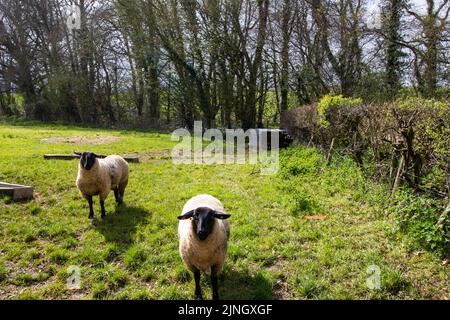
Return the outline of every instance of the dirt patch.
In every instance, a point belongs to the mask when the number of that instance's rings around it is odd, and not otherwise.
[[[160,151],[155,151],[147,153],[141,154],[139,155],[142,156],[152,158],[170,158],[171,156],[171,151],[169,150],[158,150]]]
[[[194,161],[194,152],[189,155],[183,154],[180,150],[172,154],[172,150],[158,150],[160,151],[155,151],[147,153],[136,154],[145,162],[156,163],[161,163],[169,161],[173,161],[179,163],[184,163],[185,161],[188,163]],[[202,158],[205,163],[209,162],[210,163],[214,163],[215,157],[206,157],[206,156]]]
[[[171,155],[170,150],[159,150],[155,151],[146,153],[133,153],[128,155],[128,156],[135,157],[139,157],[140,161],[140,162],[147,163],[162,163],[171,160]]]
[[[267,270],[272,273],[278,275],[278,279],[273,283],[273,291],[275,295],[277,300],[289,300],[293,297],[290,289],[288,284],[286,275],[287,265],[286,261],[281,259],[277,259],[267,266]]]
[[[84,145],[99,145],[111,143],[112,143],[117,141],[121,139],[119,137],[111,136],[100,136],[92,138],[80,137],[75,136],[73,137],[59,137],[47,138],[40,140],[45,143],[58,144],[72,144],[81,146]]]
[[[45,272],[49,273],[43,264],[36,266],[19,267],[13,262],[5,260],[6,268],[9,271],[5,280],[4,279],[5,284],[0,290],[0,300],[12,299],[25,292],[26,291],[35,292],[51,283],[55,276],[51,275],[46,279],[41,281],[33,282],[29,284],[19,285],[14,284],[13,281],[20,274],[28,274],[36,277],[38,273]],[[4,256],[3,255],[0,251],[0,256]]]

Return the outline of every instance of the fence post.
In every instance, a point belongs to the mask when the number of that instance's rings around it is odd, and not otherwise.
[[[393,197],[398,188],[400,184],[401,172],[402,174],[404,163],[404,156],[402,153],[399,164],[395,180],[393,186],[391,194],[391,197]]]
[[[327,165],[329,165],[331,161],[331,154],[333,149],[335,138],[333,138],[331,142],[331,143],[327,157],[326,161],[327,163]]]

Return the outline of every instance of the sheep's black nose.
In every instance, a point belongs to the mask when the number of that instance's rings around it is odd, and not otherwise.
[[[207,233],[204,231],[198,231],[198,236],[200,240],[205,240],[207,237]]]

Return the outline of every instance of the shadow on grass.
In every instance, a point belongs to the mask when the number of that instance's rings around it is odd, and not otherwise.
[[[220,298],[224,300],[272,300],[277,299],[277,297],[273,290],[271,281],[265,277],[262,273],[258,272],[253,274],[246,270],[241,271],[237,271],[229,269],[225,269],[220,277],[219,287],[220,293]]]
[[[106,217],[103,219],[96,220],[94,224],[97,230],[102,233],[107,242],[115,243],[120,249],[125,249],[132,244],[134,235],[139,225],[142,225],[151,214],[145,210],[141,208],[129,206],[122,204],[116,208],[115,212],[111,213],[107,213]]]

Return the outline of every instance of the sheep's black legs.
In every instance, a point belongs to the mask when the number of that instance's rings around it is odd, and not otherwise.
[[[196,299],[201,300],[203,300],[202,294],[200,286],[200,271],[198,270],[194,272],[195,288],[195,295]]]
[[[85,196],[89,204],[89,217],[87,218],[92,219],[94,218],[93,201],[92,196]]]
[[[121,204],[122,203],[119,189],[118,187],[114,189],[114,193],[116,202],[117,204]]]
[[[118,204],[122,204],[123,203],[124,195],[125,190],[124,189],[122,190],[119,189],[120,203]]]
[[[127,183],[124,183],[118,186],[118,187],[120,202],[119,204],[122,204],[123,202],[124,197],[125,189],[127,185]]]
[[[213,300],[219,300],[218,287],[218,278],[216,270],[217,269],[213,266],[211,269],[211,278],[212,290]]]
[[[123,203],[124,191],[125,191],[123,187],[123,191],[122,188],[118,187],[114,190],[115,199],[117,204],[120,205]]]
[[[106,215],[106,213],[104,205],[104,200],[100,200],[101,210],[101,216],[103,219]]]

